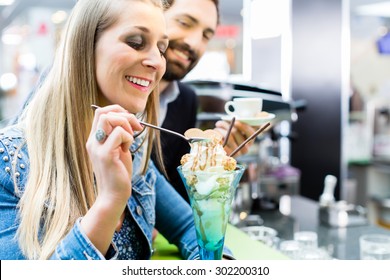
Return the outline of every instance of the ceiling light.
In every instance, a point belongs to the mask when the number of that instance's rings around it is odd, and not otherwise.
[[[36,56],[32,53],[24,53],[26,54],[21,54],[18,58],[18,62],[20,66],[24,67],[23,68],[31,71],[35,69],[37,65],[36,60]]]
[[[7,91],[13,89],[17,86],[17,78],[15,74],[11,73],[4,73],[0,78],[0,88],[5,91]]]
[[[255,0],[251,2],[250,14],[251,35],[252,39],[268,38],[280,36],[286,19],[286,14],[288,6],[286,4],[287,2],[283,0]]]
[[[359,6],[355,9],[356,15],[369,16],[386,17],[390,17],[390,1],[385,1],[387,2],[382,2],[378,3],[363,5]]]
[[[21,35],[17,34],[3,34],[2,36],[2,40],[3,44],[8,45],[17,45],[21,44],[23,39]]]
[[[67,17],[67,13],[64,11],[60,10],[52,14],[51,19],[54,24],[59,24],[65,21]]]
[[[0,6],[8,6],[13,4],[14,2],[14,0],[0,0]]]

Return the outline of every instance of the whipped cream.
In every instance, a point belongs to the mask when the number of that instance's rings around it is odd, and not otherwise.
[[[213,190],[217,190],[224,186],[229,185],[231,180],[233,179],[233,175],[225,172],[235,170],[236,166],[236,160],[233,158],[228,156],[223,148],[221,138],[216,137],[205,141],[195,142],[191,144],[191,151],[182,157],[181,161],[183,174],[185,174],[188,185],[195,188],[196,192],[201,195],[209,195]]]
[[[183,171],[194,171],[217,172],[230,171],[236,169],[236,160],[233,158],[228,156],[222,146],[222,142],[220,138],[214,138],[206,141],[195,142],[191,144],[191,151],[187,154],[182,157],[181,162]]]

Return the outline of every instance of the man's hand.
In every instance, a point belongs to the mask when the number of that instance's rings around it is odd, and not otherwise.
[[[232,152],[243,142],[248,138],[255,132],[257,128],[241,122],[240,121],[236,121],[231,131],[229,138],[225,147],[224,146],[225,150],[228,155]],[[218,121],[216,124],[215,130],[219,132],[224,138],[224,140],[230,126],[230,123],[225,121]],[[249,149],[253,142],[251,141],[242,148],[235,156],[242,155],[248,153]]]

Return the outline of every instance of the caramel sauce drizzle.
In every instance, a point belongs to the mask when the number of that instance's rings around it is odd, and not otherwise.
[[[202,143],[202,144],[198,143],[196,154],[193,160],[193,164],[190,171],[194,171],[199,168],[202,171],[206,169],[208,162],[210,166],[216,166],[217,162],[216,160],[217,156],[216,154],[217,150],[217,144],[219,143],[214,143],[212,140],[211,142]],[[202,160],[202,147],[206,147],[205,156]]]

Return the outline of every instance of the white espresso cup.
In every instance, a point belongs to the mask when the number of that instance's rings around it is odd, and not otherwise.
[[[258,113],[262,112],[262,108],[263,100],[260,98],[234,98],[233,101],[229,101],[225,103],[225,112],[230,115],[243,118],[252,118],[256,117]],[[233,110],[232,112],[231,108],[232,106]]]

